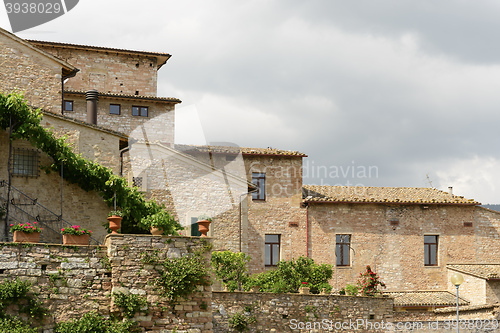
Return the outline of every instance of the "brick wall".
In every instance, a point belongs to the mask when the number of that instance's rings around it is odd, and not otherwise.
[[[61,65],[55,61],[12,39],[0,33],[0,92],[7,93],[14,91],[23,93],[29,104],[49,111],[60,112],[61,108],[61,80],[62,70]]]
[[[181,237],[163,238],[159,236],[143,235],[109,235],[106,239],[106,246],[97,247],[93,246],[66,247],[59,245],[37,245],[29,246],[12,243],[0,243],[0,278],[13,279],[17,277],[31,282],[46,306],[50,309],[50,315],[44,323],[44,329],[51,329],[55,322],[76,318],[89,311],[94,310],[106,315],[120,310],[112,304],[111,292],[133,293],[146,297],[148,302],[148,311],[137,313],[134,319],[147,331],[171,332],[177,328],[178,332],[208,333],[212,331],[211,313],[200,308],[203,301],[210,306],[211,296],[210,287],[201,288],[187,300],[180,300],[175,308],[175,314],[165,300],[160,298],[154,286],[147,283],[157,274],[152,266],[143,264],[141,259],[144,254],[156,250],[159,256],[178,257],[202,248],[207,241],[196,237]],[[205,257],[208,266],[208,252]]]

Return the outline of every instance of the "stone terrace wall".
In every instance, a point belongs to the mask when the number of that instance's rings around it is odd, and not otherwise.
[[[67,247],[59,245],[0,243],[0,280],[18,278],[31,281],[34,291],[40,293],[40,299],[44,301],[44,305],[50,310],[50,314],[44,322],[44,330],[50,330],[56,322],[77,318],[88,311],[97,310],[105,316],[120,310],[112,304],[111,292],[120,292],[137,294],[147,296],[148,306],[147,312],[136,314],[134,319],[139,322],[144,331],[151,331],[167,333],[177,329],[177,332],[204,333],[212,332],[211,313],[200,308],[201,303],[210,304],[211,294],[210,287],[202,287],[186,301],[180,299],[173,312],[166,301],[159,296],[155,286],[148,284],[157,274],[153,266],[143,264],[141,259],[145,253],[150,253],[156,250],[159,257],[180,257],[203,247],[211,241],[193,237],[166,237],[146,235],[125,235],[119,234],[106,236],[106,246],[77,246]],[[205,256],[208,264],[209,251]]]
[[[378,298],[329,295],[274,294],[270,293],[218,292],[212,292],[213,332],[231,332],[227,320],[237,312],[242,313],[249,309],[248,317],[255,317],[255,322],[248,325],[249,332],[311,332],[307,325],[316,325],[316,332],[324,332],[329,330],[326,325],[344,324],[344,329],[335,329],[335,325],[331,331],[354,332],[385,332],[385,330],[365,329],[365,325],[392,321],[393,305],[393,299],[382,297]],[[302,322],[305,329],[299,328]]]

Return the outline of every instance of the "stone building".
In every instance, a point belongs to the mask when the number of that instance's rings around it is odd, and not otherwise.
[[[478,202],[431,188],[365,188],[303,185],[303,153],[269,148],[254,148],[178,145],[174,143],[175,105],[181,102],[177,98],[157,96],[157,72],[170,58],[169,54],[50,42],[26,41],[0,29],[1,74],[0,89],[4,92],[15,90],[25,91],[30,104],[44,109],[44,126],[53,128],[58,135],[67,135],[74,148],[88,158],[108,166],[137,186],[149,197],[163,203],[185,227],[184,236],[198,235],[195,222],[198,215],[206,213],[214,217],[210,234],[214,239],[214,248],[246,252],[251,256],[250,271],[254,273],[274,268],[279,260],[308,256],[320,263],[330,263],[336,268],[332,284],[337,290],[355,281],[368,264],[374,268],[391,291],[403,293],[422,289],[440,292],[451,291],[448,275],[451,270],[460,270],[470,275],[471,285],[482,286],[484,295],[472,303],[492,302],[498,294],[494,276],[477,272],[466,265],[480,264],[491,270],[498,263],[499,247],[499,213],[481,208]],[[84,193],[64,183],[63,188],[64,199],[62,206],[66,216],[74,213],[76,220],[98,226],[108,209],[95,193]],[[59,176],[41,175],[35,179],[19,177],[13,183],[46,203],[55,212],[61,205],[53,198],[61,196]],[[6,159],[6,135],[0,132],[0,154]],[[5,179],[7,171],[0,165],[0,180]],[[76,212],[88,214],[82,219]],[[97,94],[86,94],[90,90],[96,90]],[[28,148],[25,143],[14,143]]]

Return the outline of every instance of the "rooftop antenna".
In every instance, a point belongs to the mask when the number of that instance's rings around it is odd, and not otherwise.
[[[434,188],[431,180],[428,173],[426,175],[426,179],[429,184],[431,188]]]

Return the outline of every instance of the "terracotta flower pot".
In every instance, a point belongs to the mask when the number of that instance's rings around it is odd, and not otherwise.
[[[151,227],[150,230],[151,234],[156,236],[160,236],[163,235],[163,229],[161,228],[155,227]]]
[[[199,232],[202,234],[201,237],[207,237],[207,234],[209,230],[209,226],[211,222],[212,221],[204,220],[201,220],[197,221],[197,222],[199,226]]]
[[[64,234],[63,237],[63,244],[66,245],[88,245],[89,241],[90,235],[87,234],[83,235],[76,235]]]
[[[16,242],[35,243],[39,243],[40,233],[38,232],[28,233],[20,231],[14,231],[13,236],[13,241]]]
[[[121,225],[122,217],[113,215],[107,218],[107,219],[109,222],[109,227],[112,231],[112,234],[117,234],[117,230],[120,229]]]

